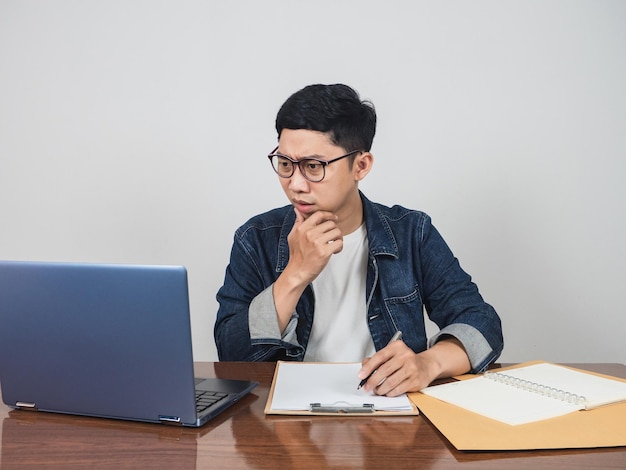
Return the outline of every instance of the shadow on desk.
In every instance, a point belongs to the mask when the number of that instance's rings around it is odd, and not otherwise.
[[[195,433],[189,435],[181,428],[151,424],[120,422],[106,419],[73,417],[69,420],[64,416],[24,411],[13,411],[2,421],[2,447],[0,465],[2,469],[31,467],[61,468],[96,465],[121,468],[161,466],[169,462],[173,468],[196,469],[196,457],[197,437]]]
[[[253,468],[263,469],[273,467],[267,463],[281,461],[281,467],[293,469],[328,468],[356,468],[381,470],[390,459],[394,461],[402,454],[410,455],[415,452],[416,438],[423,421],[413,417],[370,418],[322,416],[318,417],[298,416],[266,416],[262,418],[253,415],[239,420],[236,415],[232,422],[232,429],[238,453],[246,457],[246,462]],[[423,465],[419,468],[429,468]]]

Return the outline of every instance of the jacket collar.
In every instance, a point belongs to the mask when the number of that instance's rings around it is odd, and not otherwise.
[[[387,218],[381,210],[382,206],[373,203],[360,192],[360,195],[363,202],[364,216],[367,232],[369,248],[370,253],[375,256],[382,255],[386,255],[398,258],[399,255],[398,246]]]

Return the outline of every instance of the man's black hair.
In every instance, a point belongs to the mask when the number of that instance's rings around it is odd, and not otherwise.
[[[276,118],[276,128],[279,139],[283,129],[305,129],[327,133],[333,143],[343,148],[347,152],[357,150],[370,151],[376,128],[376,112],[372,103],[361,99],[356,91],[346,85],[340,84],[325,85],[319,84],[313,84],[301,89],[289,97],[281,107]]]

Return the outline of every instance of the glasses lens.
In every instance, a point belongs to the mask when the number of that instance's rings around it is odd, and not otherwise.
[[[282,177],[289,177],[293,174],[294,170],[294,166],[292,162],[288,159],[280,156],[274,155],[271,159],[272,164],[277,174]]]
[[[310,159],[304,159],[299,162],[300,168],[308,179],[313,182],[317,182],[321,181],[324,177],[324,166],[321,161]]]

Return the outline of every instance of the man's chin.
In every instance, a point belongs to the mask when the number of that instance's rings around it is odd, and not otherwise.
[[[305,219],[312,215],[317,210],[314,205],[310,204],[306,204],[292,203],[295,208]]]

